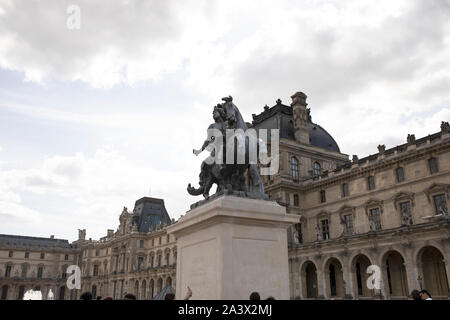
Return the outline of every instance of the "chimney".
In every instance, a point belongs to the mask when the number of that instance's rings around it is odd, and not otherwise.
[[[52,235],[51,234],[50,239],[54,239],[54,235]]]
[[[114,233],[114,230],[112,229],[108,229],[107,232],[107,237],[112,237]]]
[[[291,105],[293,110],[294,130],[295,139],[299,142],[303,144],[310,144],[309,138],[308,121],[308,115],[306,99],[308,97],[302,92],[297,92],[291,96],[292,101]]]

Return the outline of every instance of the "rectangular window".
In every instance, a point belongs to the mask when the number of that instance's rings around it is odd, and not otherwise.
[[[428,160],[430,172],[432,174],[438,173],[439,172],[437,160],[436,158],[432,158]]]
[[[445,194],[441,194],[433,196],[434,203],[436,215],[444,215],[448,214],[448,209],[446,201],[446,197]]]
[[[9,264],[6,268],[5,273],[5,277],[8,278],[10,277],[11,271],[11,267]]]
[[[13,251],[9,251],[9,255],[8,253],[9,258],[12,258],[13,256]]]
[[[144,240],[140,240],[139,242],[139,246],[140,248],[144,248]]]
[[[342,185],[343,197],[345,197],[349,196],[349,187],[348,183],[345,183]]]
[[[99,250],[96,250],[95,252],[95,256],[99,256]]]
[[[170,241],[170,235],[167,235],[166,238],[166,243],[169,243]]]
[[[157,260],[157,267],[160,267],[161,265],[161,255],[158,255]]]
[[[94,265],[93,268],[93,276],[98,276],[98,265]]]
[[[42,279],[43,273],[43,267],[39,267],[38,270],[37,277],[38,279]]]
[[[25,252],[25,257],[24,255],[25,259],[27,259],[29,258],[29,252]]]
[[[401,182],[405,181],[404,168],[400,167],[396,169],[397,181],[397,182]]]
[[[64,258],[64,260],[68,261],[67,260],[69,259],[69,255],[67,253]]]
[[[151,259],[150,267],[153,268],[154,266],[154,256],[152,256]]]
[[[154,239],[152,239],[152,247],[154,247]]]
[[[373,208],[375,209],[371,209],[369,213],[369,219],[371,222],[371,230],[373,231],[382,229],[381,222],[380,208]]]
[[[325,240],[329,239],[329,223],[328,219],[325,219],[321,221],[322,233],[322,239]]]
[[[297,239],[295,239],[299,244],[303,243],[302,226],[302,225],[303,224],[299,223],[295,225],[295,233],[294,237]]]
[[[45,253],[41,253],[40,255],[40,259],[44,259],[45,257]]]
[[[353,221],[353,215],[351,214],[346,214],[348,215],[344,215],[344,216],[346,231],[347,234],[350,235],[354,234]]]
[[[321,190],[320,193],[320,202],[322,203],[326,202],[326,195],[325,190]]]
[[[409,215],[411,214],[411,206],[410,201],[405,201],[407,202],[403,202],[399,204],[400,206],[400,210],[401,212],[406,214]]]
[[[299,205],[299,196],[298,194],[294,194],[294,206],[298,207]]]
[[[142,270],[144,262],[144,258],[142,257],[138,257],[138,270]]]
[[[169,263],[170,255],[171,254],[167,253],[165,258],[166,260],[166,266],[169,266]]]
[[[22,264],[22,269],[21,276],[22,278],[26,278],[27,274],[27,266],[25,263],[23,266]]]
[[[369,176],[368,179],[368,189],[370,190],[374,190],[375,188],[375,181],[374,176]]]

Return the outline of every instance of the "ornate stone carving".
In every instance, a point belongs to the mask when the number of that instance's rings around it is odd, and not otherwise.
[[[407,142],[409,145],[414,144],[416,139],[415,140],[415,135],[413,134],[408,134],[407,138]]]

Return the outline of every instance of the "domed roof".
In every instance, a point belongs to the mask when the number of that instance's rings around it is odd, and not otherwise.
[[[293,120],[293,114],[292,107],[284,105],[278,100],[277,104],[271,108],[265,107],[263,112],[258,115],[254,114],[252,124],[254,128],[260,128],[273,129],[277,128],[280,129],[280,138],[295,140]],[[338,145],[332,136],[321,126],[312,122],[309,114],[308,126],[311,145],[335,152],[340,152]],[[278,115],[279,119],[276,119]]]
[[[309,132],[310,142],[311,145],[325,149],[330,150],[337,152],[341,152],[336,142],[332,136],[324,129],[321,126],[311,122],[308,125]]]

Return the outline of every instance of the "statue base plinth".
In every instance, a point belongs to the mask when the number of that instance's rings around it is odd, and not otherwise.
[[[233,196],[222,196],[193,209],[167,229],[169,233],[173,233],[177,238],[177,260],[176,299],[183,299],[189,285],[193,292],[192,299],[237,300],[236,299],[248,300],[250,293],[254,291],[259,292],[262,299],[272,296],[278,299],[289,299],[289,278],[287,244],[287,227],[299,222],[300,216],[287,214],[285,208],[272,201],[241,198]]]

